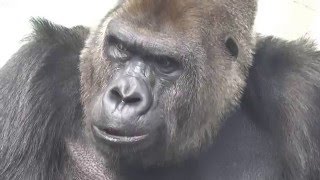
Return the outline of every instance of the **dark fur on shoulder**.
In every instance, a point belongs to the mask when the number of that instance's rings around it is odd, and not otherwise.
[[[79,59],[79,54],[84,45],[84,40],[88,33],[87,29],[80,26],[70,29],[50,23],[49,21],[42,19],[31,19],[34,29],[34,34],[29,38],[27,43],[18,51],[0,71],[0,172],[0,180],[11,179],[9,180],[61,179],[66,159],[65,138],[70,137],[80,130],[82,113],[79,98],[80,94],[79,75],[78,67]]]
[[[301,39],[290,42],[271,37],[259,38],[256,48],[255,60],[249,76],[246,98],[251,99],[249,106],[255,114],[254,119],[259,119],[259,123],[268,128],[273,133],[274,139],[279,145],[283,164],[284,179],[319,179],[320,157],[319,155],[320,147],[320,52],[316,48],[315,44],[306,39]]]

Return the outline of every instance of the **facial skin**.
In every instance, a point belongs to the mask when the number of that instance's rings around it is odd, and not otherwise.
[[[225,115],[237,105],[244,86],[248,68],[251,64],[251,35],[243,24],[253,24],[253,18],[249,19],[250,23],[234,22],[235,16],[225,7],[234,7],[233,3],[228,1],[217,3],[202,1],[198,2],[190,1],[166,0],[162,1],[138,0],[125,2],[106,17],[87,42],[87,47],[82,52],[80,69],[83,92],[83,101],[86,116],[85,120],[87,133],[97,148],[110,160],[126,164],[139,164],[146,166],[179,161],[196,154],[203,148],[211,144]],[[253,17],[254,11],[248,11],[248,16]],[[233,34],[232,29],[237,29],[237,35]],[[252,8],[248,4],[243,8]],[[236,11],[244,10],[237,7]]]
[[[137,149],[143,148],[154,141],[158,134],[159,128],[164,126],[164,121],[159,103],[161,97],[164,93],[164,87],[169,87],[180,77],[183,71],[181,64],[173,58],[166,55],[156,55],[143,48],[139,48],[131,42],[126,35],[118,31],[116,27],[118,26],[117,21],[109,22],[109,31],[105,38],[103,47],[104,51],[102,56],[106,61],[110,61],[111,69],[117,69],[117,71],[109,82],[108,86],[103,91],[101,95],[95,103],[93,113],[96,117],[92,125],[93,134],[96,138],[109,146],[128,146]]]

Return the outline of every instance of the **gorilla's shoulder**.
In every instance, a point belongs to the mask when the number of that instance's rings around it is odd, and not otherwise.
[[[303,170],[312,172],[319,162],[318,154],[320,147],[320,142],[316,140],[320,137],[320,53],[313,42],[307,39],[301,39],[294,41],[287,41],[271,37],[265,37],[258,40],[254,57],[254,61],[249,73],[247,88],[245,96],[246,107],[249,107],[256,117],[255,119],[269,128],[277,138],[283,152],[286,161],[290,168],[295,169],[299,166],[300,170],[304,168],[304,164],[310,164],[309,169]]]
[[[23,119],[16,114],[15,110],[20,111],[23,107],[14,106],[14,104],[23,104],[23,106],[34,107],[40,104],[50,104],[52,110],[52,102],[60,105],[63,102],[74,101],[76,105],[79,100],[78,96],[80,87],[79,81],[80,75],[78,67],[81,50],[83,49],[89,30],[82,26],[77,26],[70,28],[55,24],[45,19],[37,18],[33,18],[31,21],[33,27],[33,31],[28,37],[24,39],[24,44],[7,62],[0,70],[0,127],[5,113],[7,119],[17,119],[15,120]],[[32,115],[37,116],[36,111]],[[43,95],[43,100],[40,100]],[[12,105],[12,108],[7,107]],[[51,98],[53,100],[47,100]]]
[[[25,39],[25,43],[8,61],[0,70],[0,106],[1,110],[0,117],[0,127],[4,117],[8,120],[14,121],[14,119],[18,121],[24,119],[15,113],[21,111],[22,107],[14,106],[14,104],[22,104],[27,107],[35,107],[41,103],[50,105],[52,110],[53,101],[57,106],[72,100],[76,105],[79,100],[78,96],[80,87],[79,82],[80,74],[78,69],[80,52],[84,46],[89,31],[87,28],[80,26],[69,28],[54,24],[47,20],[39,19],[32,19],[31,22],[34,30],[29,37]],[[36,116],[37,112],[30,114]],[[44,97],[42,101],[40,100],[42,96]],[[53,100],[47,100],[51,98]],[[3,108],[7,106],[9,108]]]
[[[63,26],[55,24],[45,19],[41,18],[33,18],[30,20],[33,27],[34,32],[30,35],[30,40],[34,40],[49,43],[52,45],[58,45],[70,48],[77,51],[82,48],[83,44],[89,33],[89,29],[85,27],[81,26],[76,26],[71,28],[67,28]]]
[[[256,47],[253,64],[249,73],[247,92],[251,100],[250,104],[254,104],[261,115],[267,114],[267,117],[273,116],[284,117],[292,116],[297,118],[302,116],[310,121],[312,116],[317,119],[316,115],[320,114],[320,104],[318,103],[320,99],[320,52],[316,49],[316,44],[308,39],[303,38],[293,41],[288,41],[273,37],[259,37]]]
[[[77,26],[70,28],[55,24],[43,18],[31,18],[31,23],[34,31],[26,38],[24,40],[23,46],[12,56],[0,71],[0,84],[10,77],[26,75],[24,76],[33,75],[42,70],[47,70],[45,67],[47,65],[51,69],[54,67],[60,68],[68,65],[71,69],[76,67],[70,67],[71,63],[75,65],[79,63],[79,56],[82,49],[84,47],[85,41],[89,33],[89,29],[82,26]],[[18,70],[24,69],[23,73]],[[47,73],[50,74],[48,70]]]
[[[257,42],[254,65],[254,68],[263,69],[264,71],[258,73],[265,73],[265,75],[284,77],[288,75],[291,76],[294,74],[297,76],[309,76],[314,78],[317,77],[316,82],[319,78],[320,66],[320,53],[317,49],[315,43],[308,39],[303,38],[293,41],[288,41],[273,37],[260,37]]]
[[[268,90],[273,91],[274,95],[282,95],[286,96],[289,94],[282,94],[286,92],[297,97],[302,96],[309,96],[308,91],[317,91],[316,96],[320,93],[319,89],[320,85],[320,51],[316,49],[316,44],[311,40],[303,38],[293,41],[288,41],[273,37],[260,37],[257,42],[253,65],[250,72],[249,83],[259,88],[264,92]]]
[[[79,57],[89,30],[80,26],[72,28],[68,28],[54,24],[44,19],[33,19],[32,23],[34,30],[32,34],[25,40],[25,44],[18,50],[0,70],[0,136],[5,138],[0,138],[0,159],[7,159],[0,162],[0,179],[43,179],[43,173],[50,169],[54,169],[57,167],[62,167],[60,158],[65,157],[64,145],[63,147],[64,139],[80,128],[79,121],[81,119],[80,86]],[[42,164],[34,172],[31,167],[38,167],[38,160],[43,152],[46,152],[46,156],[57,160]],[[22,172],[32,172],[30,177],[26,178]],[[32,144],[32,151],[29,151],[30,144]],[[21,124],[16,128],[14,124]],[[63,178],[52,178],[55,179],[65,179]],[[49,178],[54,175],[48,175]]]

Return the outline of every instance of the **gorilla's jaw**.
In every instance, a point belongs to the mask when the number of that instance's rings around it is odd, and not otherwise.
[[[165,129],[163,125],[158,128],[143,135],[133,136],[116,135],[112,134],[108,130],[104,130],[100,127],[96,126],[97,122],[91,123],[91,128],[88,128],[89,133],[90,137],[93,141],[93,143],[96,148],[108,162],[110,164],[115,167],[131,168],[134,167],[138,169],[141,168],[150,167],[156,165],[164,164],[164,159],[166,158],[167,150],[166,136]]]

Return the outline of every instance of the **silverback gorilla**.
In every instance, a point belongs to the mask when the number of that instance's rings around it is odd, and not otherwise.
[[[25,44],[0,71],[0,180],[62,180],[67,179],[86,180],[320,180],[320,52],[306,39],[289,42],[277,38],[255,36],[252,30],[256,9],[256,0],[124,0],[101,21],[100,25],[92,32],[80,25],[69,29],[41,19],[33,19],[34,32]]]

